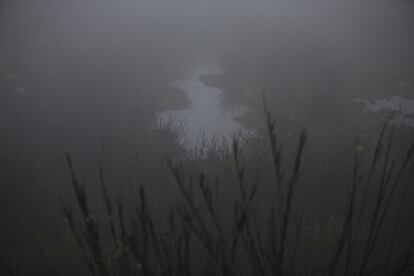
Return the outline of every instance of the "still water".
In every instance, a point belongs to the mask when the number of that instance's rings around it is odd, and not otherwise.
[[[392,121],[392,123],[399,125],[409,126],[414,127],[414,100],[396,96],[391,97],[378,99],[367,100],[355,99],[353,100],[358,103],[363,104],[366,112],[380,113],[381,112],[392,112],[394,115]]]
[[[157,118],[159,126],[171,124],[175,130],[179,132],[181,143],[187,150],[193,150],[203,145],[215,143],[229,143],[235,135],[242,138],[254,134],[243,126],[235,119],[249,110],[243,106],[232,108],[224,108],[223,101],[224,91],[217,87],[209,86],[202,82],[200,78],[207,75],[215,75],[223,73],[219,63],[215,62],[204,62],[192,68],[184,74],[182,78],[170,84],[184,91],[189,101],[188,107],[180,110],[169,110],[157,113]]]

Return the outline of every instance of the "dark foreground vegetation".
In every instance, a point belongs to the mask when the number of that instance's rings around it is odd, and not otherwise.
[[[413,275],[414,190],[413,126],[392,126],[399,118],[413,115],[403,103],[391,118],[387,108],[380,112],[368,112],[361,102],[397,96],[411,101],[414,94],[414,70],[413,1],[309,1],[272,1],[214,0],[123,1],[47,0],[36,1],[2,0],[0,6],[0,275],[356,275]],[[172,125],[156,126],[158,112],[183,108],[192,103],[187,93],[170,85],[180,79],[183,73],[204,60],[219,61],[223,74],[203,76],[200,80],[208,86],[223,90],[223,110],[248,109],[237,121],[257,134],[246,140],[237,138],[231,146],[214,142],[189,152],[180,143],[182,138]],[[261,92],[266,93],[267,110],[263,118]]]
[[[201,157],[166,161],[170,177],[176,188],[176,202],[166,202],[172,195],[148,195],[146,185],[139,185],[138,191],[127,198],[112,195],[107,186],[103,169],[100,165],[98,171],[100,195],[94,197],[88,193],[88,187],[77,176],[76,163],[68,153],[67,162],[75,197],[75,207],[67,203],[67,198],[62,199],[63,214],[67,222],[68,230],[56,248],[46,241],[38,238],[41,249],[36,254],[41,263],[35,263],[34,259],[23,259],[27,263],[2,261],[2,269],[12,275],[219,275],[412,275],[414,271],[414,255],[410,233],[410,218],[406,218],[407,205],[411,179],[414,168],[414,144],[406,150],[406,156],[395,159],[393,153],[394,127],[385,122],[369,157],[363,155],[356,146],[353,165],[349,170],[349,178],[344,180],[343,208],[330,217],[320,221],[302,216],[300,212],[308,208],[300,204],[297,194],[308,183],[303,177],[307,138],[305,130],[298,139],[296,153],[291,157],[284,156],[277,134],[274,117],[265,109],[268,150],[262,157],[261,167],[271,168],[271,176],[263,184],[257,170],[251,170],[253,159],[245,149],[247,142],[242,143],[236,139],[230,147],[212,147]],[[210,162],[233,171],[234,181],[223,179],[216,173]],[[236,185],[238,193],[228,193],[232,189],[227,185]]]

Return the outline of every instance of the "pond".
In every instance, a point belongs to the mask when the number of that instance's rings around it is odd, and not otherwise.
[[[370,112],[376,113],[385,112],[394,112],[393,116],[392,123],[399,125],[409,126],[414,127],[414,100],[396,96],[386,98],[367,100],[358,99],[354,99],[354,102],[359,103],[364,105],[365,111]]]
[[[253,134],[253,131],[249,130],[241,125],[236,118],[247,112],[248,108],[244,106],[240,106],[232,108],[225,108],[222,102],[224,91],[217,87],[209,86],[204,83],[199,79],[204,76],[220,74],[224,73],[218,62],[203,62],[192,68],[171,85],[185,91],[190,104],[185,109],[161,111],[157,113],[158,126],[162,126],[169,125],[179,132],[181,143],[186,150],[193,150],[204,145],[228,143],[236,136],[242,139]]]

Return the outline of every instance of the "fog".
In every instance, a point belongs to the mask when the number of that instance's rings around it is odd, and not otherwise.
[[[169,205],[181,198],[165,160],[180,162],[189,174],[204,172],[220,179],[229,195],[237,192],[225,184],[236,181],[225,157],[226,147],[231,151],[232,138],[237,137],[245,159],[246,177],[254,183],[268,183],[274,169],[262,163],[271,158],[264,110],[268,110],[275,119],[277,142],[287,160],[285,170],[294,159],[301,130],[307,129],[307,142],[303,162],[304,171],[301,183],[301,191],[297,191],[298,210],[307,220],[332,217],[346,203],[345,188],[352,176],[355,151],[361,153],[361,160],[368,164],[385,121],[392,128],[393,146],[389,154],[396,164],[403,161],[413,140],[414,102],[414,4],[410,1],[311,1],[233,0],[215,1],[189,0],[155,1],[143,0],[105,1],[55,0],[17,1],[5,0],[0,2],[0,170],[0,260],[26,260],[26,244],[34,243],[30,233],[36,232],[57,244],[65,225],[61,203],[77,206],[65,153],[71,156],[76,174],[88,191],[94,207],[101,198],[99,163],[111,195],[124,199],[145,187],[157,218],[163,217]],[[257,195],[260,202],[269,199],[272,190],[264,184],[263,193]],[[412,208],[407,205],[403,217],[413,217]],[[369,174],[368,165],[360,170],[365,177]],[[27,269],[46,276],[28,264]],[[51,270],[53,275],[64,275],[63,271]],[[38,262],[48,266],[50,260],[42,259]],[[406,197],[414,196],[409,188]],[[222,204],[224,210],[233,208]],[[412,229],[412,219],[407,230]]]

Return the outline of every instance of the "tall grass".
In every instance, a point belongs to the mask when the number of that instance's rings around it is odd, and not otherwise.
[[[400,162],[392,157],[394,129],[385,122],[370,159],[364,161],[359,150],[355,150],[353,166],[350,171],[351,179],[346,187],[346,205],[341,213],[331,220],[318,226],[310,224],[298,214],[297,194],[302,185],[307,185],[302,173],[307,136],[304,130],[298,138],[296,151],[290,163],[284,156],[277,136],[275,119],[265,106],[265,116],[269,147],[269,160],[273,169],[273,178],[264,184],[249,175],[248,166],[249,157],[243,154],[243,147],[236,138],[231,147],[220,151],[220,159],[230,159],[238,192],[229,196],[222,195],[223,187],[228,184],[206,170],[195,173],[186,169],[185,160],[167,160],[166,164],[180,196],[179,200],[164,207],[162,216],[153,211],[163,202],[149,201],[145,184],[141,186],[132,206],[121,198],[112,196],[109,192],[102,167],[98,166],[99,178],[104,214],[100,219],[93,214],[90,201],[85,188],[77,176],[71,156],[67,154],[67,163],[75,196],[76,210],[72,210],[62,201],[63,213],[83,261],[83,275],[294,275],[413,275],[413,248],[411,242],[400,238],[410,183],[414,169],[414,143]],[[258,195],[263,185],[273,186],[274,195],[264,197]],[[9,274],[16,275],[10,267],[4,264]],[[163,195],[157,199],[165,202],[168,195]],[[269,202],[264,202],[264,198],[270,198]]]
[[[410,147],[401,163],[391,159],[393,128],[386,123],[382,129],[367,170],[361,163],[361,155],[355,151],[352,179],[347,188],[347,205],[328,257],[313,265],[311,259],[319,250],[317,245],[306,249],[306,237],[302,235],[303,222],[293,211],[296,203],[295,198],[302,170],[302,161],[307,138],[305,130],[299,137],[296,155],[291,165],[285,164],[275,130],[275,120],[265,107],[265,114],[274,172],[274,182],[276,192],[270,205],[270,211],[262,212],[259,206],[258,183],[248,181],[243,164],[241,146],[235,139],[231,152],[239,193],[224,205],[217,196],[217,182],[214,186],[211,177],[202,172],[195,176],[183,168],[182,162],[167,161],[168,167],[182,197],[181,201],[175,206],[170,206],[167,223],[161,221],[153,216],[146,198],[145,186],[141,186],[134,212],[125,212],[122,201],[118,199],[115,206],[105,187],[103,174],[100,169],[100,178],[103,198],[107,214],[107,224],[114,249],[104,248],[102,229],[91,214],[85,190],[76,177],[70,156],[67,160],[77,201],[81,216],[75,224],[72,211],[64,206],[65,217],[84,257],[85,263],[92,275],[295,275],[403,275],[412,272],[412,249],[410,245],[396,249],[400,225],[413,168],[414,144]],[[234,211],[222,210],[219,206],[229,206]],[[400,242],[398,246],[407,245]]]

